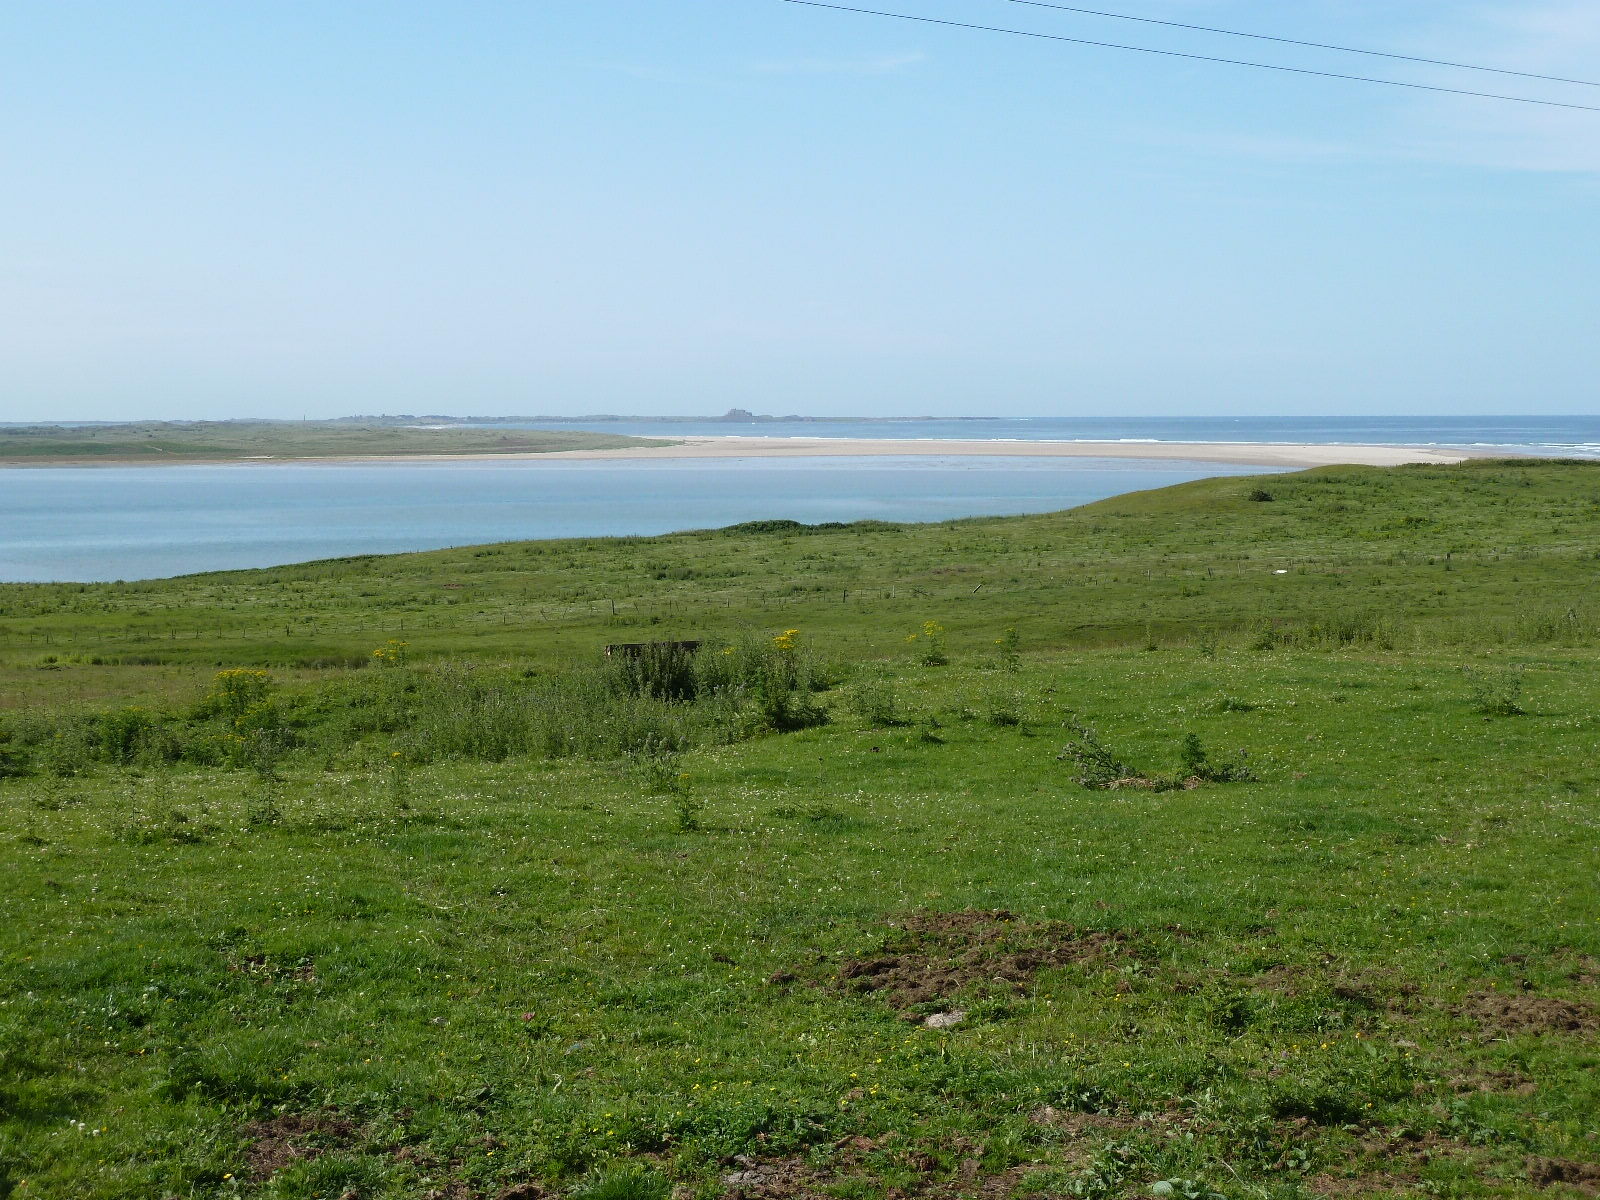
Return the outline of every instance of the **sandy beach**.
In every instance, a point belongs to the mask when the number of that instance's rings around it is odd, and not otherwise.
[[[426,462],[683,460],[690,459],[860,457],[1112,458],[1130,460],[1195,462],[1285,468],[1305,468],[1338,464],[1384,466],[1457,463],[1473,457],[1505,456],[1504,452],[1365,444],[983,440],[826,438],[737,436],[686,436],[669,444],[565,451],[487,453],[483,452],[305,456],[270,455],[224,458],[188,457],[79,457],[0,459],[0,467],[166,466],[214,463],[257,464],[337,464]]]
[[[1398,446],[1307,444],[1095,442],[910,439],[846,439],[739,436],[687,436],[673,445],[519,454],[408,455],[343,461],[494,460],[613,460],[850,457],[958,457],[1101,458],[1203,462],[1271,467],[1310,467],[1338,464],[1389,466],[1408,464],[1453,464],[1474,456],[1471,452]]]

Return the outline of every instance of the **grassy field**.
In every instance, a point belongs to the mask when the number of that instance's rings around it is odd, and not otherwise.
[[[404,454],[485,454],[542,452],[667,444],[660,441],[597,433],[557,431],[447,428],[415,428],[400,424],[340,420],[298,422],[237,420],[209,422],[153,422],[81,426],[0,426],[0,465],[47,465],[53,462],[167,462],[286,458],[290,459],[364,457]]]
[[[0,1055],[0,1195],[23,1197],[533,1197],[895,1200],[1036,1197],[1582,1196],[1600,1192],[1599,620],[1600,467],[1472,462],[1456,468],[1328,469],[1260,480],[1211,480],[1046,516],[902,527],[799,528],[779,522],[670,537],[520,544],[122,585],[0,586]],[[602,643],[703,639],[699,652],[602,658]]]

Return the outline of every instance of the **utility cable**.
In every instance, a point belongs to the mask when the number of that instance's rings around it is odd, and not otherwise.
[[[1594,112],[1600,112],[1600,106],[1587,105],[1470,90],[1318,70],[1087,39],[1034,31],[1023,30],[828,3],[817,0],[783,0],[783,2],[809,7],[884,17],[941,26],[1006,34],[1087,46],[1311,76],[1524,104]]]
[[[1053,3],[1042,0],[1006,0],[1011,3],[1066,12],[1216,34],[1430,65],[1600,88],[1600,82],[1518,70],[1423,57],[1383,51],[1227,29]]]

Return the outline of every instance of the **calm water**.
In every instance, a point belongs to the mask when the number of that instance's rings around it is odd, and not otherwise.
[[[0,470],[0,581],[147,579],[200,571],[263,566],[362,553],[385,553],[518,539],[658,533],[779,517],[809,522],[868,519],[915,521],[1056,510],[1121,493],[1218,475],[1263,473],[1262,469],[1178,462],[1152,464],[1126,460],[933,458],[907,460],[890,458],[687,460],[648,462],[506,462],[343,465],[245,464]]]
[[[1262,473],[1262,468],[1094,459],[931,459],[689,460],[645,463],[579,462],[327,465],[250,464],[123,468],[36,468],[0,471],[0,581],[137,579],[366,553],[385,553],[526,538],[647,534],[781,516],[806,521],[876,519],[914,521],[1055,510],[1126,492],[1216,475]],[[768,422],[571,421],[530,423],[522,427],[589,429],[640,435],[757,434],[766,436],[1050,440],[1309,442],[1454,446],[1600,458],[1600,416],[1523,417],[1212,418],[1079,418]]]

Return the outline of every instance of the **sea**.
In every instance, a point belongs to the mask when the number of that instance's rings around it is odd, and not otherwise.
[[[1271,473],[1269,469],[1176,460],[887,455],[879,457],[622,461],[525,460],[464,462],[195,464],[0,469],[0,582],[138,580],[348,556],[541,538],[650,535],[764,519],[927,521],[1060,510],[1114,495],[1215,476]],[[499,423],[504,427],[594,430],[643,436],[741,434],[774,437],[1028,441],[1213,442],[1399,444],[1600,459],[1600,417],[938,419],[881,421],[551,420]]]

